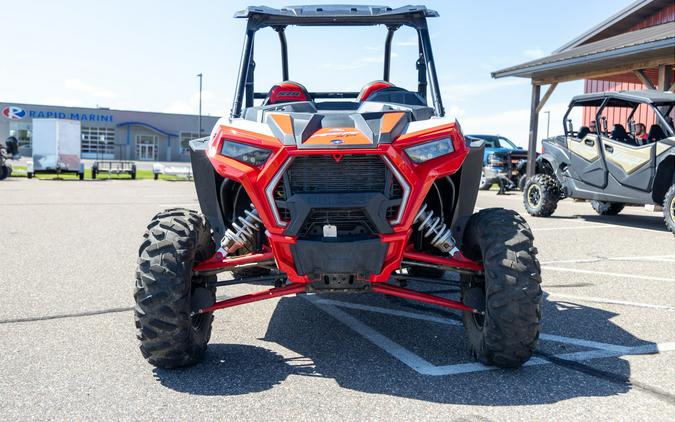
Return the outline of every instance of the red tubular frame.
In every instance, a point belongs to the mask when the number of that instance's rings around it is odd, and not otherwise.
[[[283,287],[268,289],[252,293],[221,301],[205,308],[200,309],[194,313],[196,314],[208,313],[217,310],[245,304],[278,297],[306,292],[307,288],[307,283],[292,283]],[[430,304],[458,310],[476,313],[483,313],[460,302],[411,290],[384,283],[374,283],[370,286],[372,292],[418,301]]]
[[[197,272],[215,270],[223,270],[246,264],[252,264],[267,261],[274,261],[274,255],[270,247],[264,246],[260,253],[253,253],[240,256],[236,256],[224,259],[220,252],[215,253],[211,258],[201,262],[193,267],[193,271]]]
[[[412,244],[406,250],[403,255],[404,260],[406,258],[418,261],[420,261],[445,267],[481,272],[484,270],[483,265],[475,261],[466,258],[461,252],[451,257],[446,257],[438,256],[416,251],[412,248]]]
[[[194,313],[198,314],[206,313],[221,309],[273,298],[277,297],[305,292],[307,286],[303,283],[292,283],[286,286],[278,288],[268,289],[217,302],[209,307],[203,308]]]
[[[461,302],[448,299],[395,286],[390,284],[380,283],[373,283],[371,289],[373,292],[422,302],[454,309],[476,313],[481,313],[480,311],[465,305]]]

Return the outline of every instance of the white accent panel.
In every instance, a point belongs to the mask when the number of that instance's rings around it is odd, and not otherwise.
[[[445,117],[440,118],[438,117],[432,117],[431,119],[413,122],[408,125],[405,133],[408,134],[438,126],[449,124],[455,122],[455,118]]]

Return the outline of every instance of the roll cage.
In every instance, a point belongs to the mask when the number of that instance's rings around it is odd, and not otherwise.
[[[570,103],[569,107],[563,118],[563,125],[565,136],[573,136],[575,132],[568,124],[569,122],[568,117],[574,107],[596,107],[595,122],[596,122],[597,134],[603,134],[607,136],[609,132],[606,126],[606,122],[602,122],[601,117],[604,110],[608,107],[615,107],[630,108],[631,110],[627,118],[626,126],[629,126],[638,107],[643,104],[648,105],[654,112],[658,123],[668,136],[675,136],[674,129],[667,119],[667,118],[675,106],[675,95],[656,91],[652,92],[646,91],[613,91],[609,92],[591,93],[574,97]]]
[[[397,8],[382,6],[329,5],[325,6],[296,6],[276,9],[264,6],[258,7],[250,7],[235,13],[234,17],[247,19],[247,23],[234,100],[230,117],[241,117],[242,107],[252,107],[254,99],[265,99],[267,92],[255,92],[254,85],[255,62],[254,57],[254,38],[258,30],[269,27],[278,32],[281,54],[282,80],[289,80],[287,45],[285,30],[288,25],[305,26],[360,26],[385,25],[387,29],[384,52],[383,80],[390,81],[391,46],[394,34],[402,26],[411,27],[417,31],[419,56],[416,65],[418,76],[418,84],[417,93],[426,101],[428,84],[436,116],[441,117],[445,115],[441,97],[426,18],[440,16],[436,11],[428,9],[424,6],[405,6]],[[311,98],[334,99],[349,99],[358,97],[359,92],[310,92]]]

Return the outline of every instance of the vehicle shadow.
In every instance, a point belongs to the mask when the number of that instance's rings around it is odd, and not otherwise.
[[[664,222],[664,217],[662,212],[654,212],[653,215],[620,214],[615,216],[603,216],[591,214],[587,215],[577,215],[576,217],[588,222],[603,224],[608,224],[635,228],[639,228],[653,230],[655,231],[668,232]]]
[[[191,368],[170,371],[155,369],[154,375],[162,385],[177,391],[200,395],[237,395],[270,389],[292,375],[333,378],[341,387],[367,393],[384,394],[432,402],[475,405],[513,405],[548,404],[576,397],[604,397],[629,392],[630,364],[620,357],[602,357],[602,370],[613,375],[611,379],[595,377],[577,368],[596,361],[581,362],[568,366],[560,363],[531,366],[507,370],[499,369],[454,375],[434,376],[423,375],[410,368],[322,310],[302,297],[280,299],[262,342],[270,342],[269,348],[237,344],[210,344],[205,361]],[[350,309],[340,309],[436,366],[471,363],[463,327]],[[546,299],[544,305],[544,333],[632,347],[651,343],[641,340],[611,322],[616,313],[579,304]],[[320,298],[395,309],[458,320],[458,316],[443,309],[423,306],[398,299],[393,300],[369,294],[359,295],[332,294]],[[539,343],[536,357],[554,356],[560,354],[590,350],[586,347],[544,340]],[[274,352],[275,343],[298,354],[306,359],[299,365],[297,359],[287,359]]]

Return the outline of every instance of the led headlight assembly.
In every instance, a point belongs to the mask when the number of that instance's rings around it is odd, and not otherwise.
[[[453,142],[451,138],[443,138],[404,149],[411,160],[416,163],[422,163],[435,158],[454,152]]]
[[[225,139],[223,142],[221,150],[221,154],[225,156],[247,164],[253,166],[260,166],[264,164],[271,155],[272,151],[268,149],[253,146]]]

